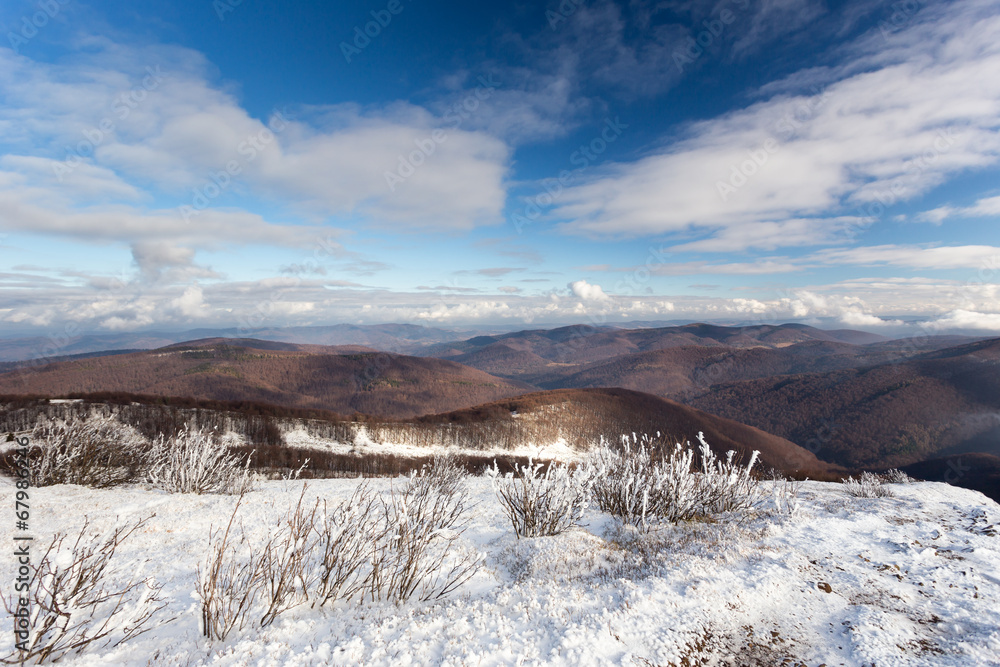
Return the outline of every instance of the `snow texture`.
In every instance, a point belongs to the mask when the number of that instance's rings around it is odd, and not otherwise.
[[[163,624],[131,641],[66,657],[60,665],[316,666],[323,665],[773,665],[788,664],[864,666],[1000,665],[1000,506],[976,492],[936,483],[894,485],[894,498],[851,498],[840,484],[806,482],[799,486],[794,513],[765,507],[751,515],[722,515],[717,521],[680,523],[644,533],[620,524],[591,506],[577,528],[556,536],[516,539],[487,478],[469,479],[474,505],[460,540],[484,554],[486,566],[449,598],[437,601],[343,603],[321,608],[298,607],[279,616],[272,625],[232,633],[225,641],[209,642],[200,633],[195,569],[207,550],[210,528],[224,527],[238,498],[232,496],[171,494],[143,485],[100,490],[68,485],[31,489],[32,524],[37,546],[57,531],[77,530],[87,516],[96,530],[156,514],[117,549],[114,577],[142,571],[163,586]],[[249,538],[263,541],[299,499],[303,482],[269,481],[245,497],[238,516]],[[351,497],[358,479],[309,481],[305,496],[335,502]],[[14,575],[14,558],[0,559],[7,594]],[[14,486],[6,477],[0,483],[4,506],[13,508]],[[8,625],[0,636],[0,656],[11,654],[13,638]],[[384,494],[403,481],[383,479],[368,482]],[[4,544],[11,545],[13,517],[2,523]]]

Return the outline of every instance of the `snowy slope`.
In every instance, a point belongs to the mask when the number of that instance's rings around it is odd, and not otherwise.
[[[487,555],[487,567],[450,599],[435,603],[378,604],[317,610],[299,606],[262,631],[250,629],[214,645],[199,637],[194,571],[207,544],[210,525],[224,525],[236,501],[233,497],[171,495],[137,486],[102,491],[69,485],[32,490],[32,522],[37,540],[80,525],[85,515],[98,527],[156,512],[156,516],[115,555],[127,572],[142,568],[162,582],[170,603],[163,616],[177,618],[128,643],[66,658],[65,665],[645,665],[698,664],[773,665],[1000,665],[1000,535],[987,527],[1000,519],[1000,507],[976,492],[934,483],[893,485],[897,497],[865,501],[847,496],[839,484],[805,483],[799,493],[801,506],[792,517],[765,510],[753,518],[676,526],[642,537],[620,529],[605,515],[590,509],[582,528],[557,537],[515,540],[485,478],[468,481],[477,502],[463,538]],[[297,499],[303,483],[274,481],[249,495],[239,513],[247,529],[263,538]],[[345,499],[359,482],[340,479],[310,481],[305,495]],[[0,479],[4,507],[13,507],[13,485]],[[0,655],[9,654],[13,639],[7,625],[0,637]],[[13,580],[13,558],[3,557],[0,568],[5,583]],[[11,544],[13,516],[3,522],[4,544]],[[372,480],[382,490],[401,481]]]

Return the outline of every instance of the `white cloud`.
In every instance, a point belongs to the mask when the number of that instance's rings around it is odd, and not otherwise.
[[[568,286],[572,293],[579,298],[585,301],[608,301],[610,298],[599,285],[592,285],[583,280],[579,280],[569,284]]]
[[[855,279],[849,282],[736,297],[719,296],[609,295],[585,281],[577,281],[575,293],[559,298],[557,293],[527,294],[498,289],[495,293],[401,292],[344,285],[331,290],[325,277],[282,276],[261,280],[188,284],[90,279],[81,286],[25,281],[4,288],[9,307],[0,311],[0,322],[51,329],[72,324],[79,330],[96,329],[135,330],[153,326],[213,326],[236,328],[326,324],[333,321],[372,323],[383,322],[435,323],[445,325],[476,323],[580,323],[599,324],[632,320],[684,319],[771,323],[795,320],[824,321],[857,328],[907,329],[901,320],[935,318],[937,330],[989,330],[998,298],[997,285],[909,279]]]
[[[329,228],[321,229],[304,225],[272,224],[257,214],[237,209],[208,209],[188,221],[175,209],[146,209],[119,204],[108,204],[80,207],[65,206],[46,190],[29,187],[0,188],[0,227],[8,231],[32,234],[46,234],[79,240],[100,242],[117,241],[128,243],[144,241],[166,241],[208,247],[224,244],[244,245],[257,243],[290,247],[306,247],[338,232]]]
[[[833,249],[820,251],[812,255],[807,259],[828,265],[840,265],[844,264],[878,266],[883,265],[921,269],[943,270],[950,269],[971,269],[977,266],[996,266],[1000,261],[1000,247],[981,245],[947,246],[934,247],[895,245],[882,245],[841,249]]]
[[[839,320],[847,326],[863,328],[892,326],[897,327],[906,324],[901,320],[896,319],[890,320],[886,320],[870,314],[854,310],[848,310],[839,315]]]
[[[962,214],[968,217],[977,217],[1000,216],[1000,196],[981,199],[973,206],[966,209],[962,209]]]
[[[988,332],[1000,332],[1000,313],[986,313],[959,309],[952,311],[941,317],[926,324],[927,328],[934,330],[970,330]]]
[[[801,270],[802,264],[788,258],[762,258],[754,262],[713,263],[700,261],[690,262],[666,262],[655,265],[649,269],[653,275],[666,276],[715,275],[767,275],[793,272]],[[630,271],[641,270],[645,267],[631,267],[623,270]]]
[[[928,222],[934,224],[940,224],[946,219],[953,216],[957,210],[949,206],[944,206],[920,213],[914,218],[920,222]]]
[[[505,143],[481,131],[451,125],[423,108],[405,103],[365,108],[350,104],[296,110],[297,118],[287,109],[260,120],[249,115],[232,93],[211,79],[202,55],[177,47],[126,48],[97,39],[97,54],[81,55],[73,64],[59,65],[29,61],[0,48],[0,142],[9,148],[0,169],[31,176],[31,185],[55,202],[68,205],[72,195],[90,200],[101,191],[118,199],[141,199],[145,189],[198,209],[199,192],[213,208],[223,207],[229,195],[269,198],[299,214],[362,221],[375,226],[432,229],[465,229],[501,221],[510,151]],[[121,95],[140,92],[142,100],[124,106]],[[149,84],[147,71],[157,71],[155,84]]]
[[[843,214],[876,219],[895,202],[911,199],[963,170],[996,164],[1000,156],[1000,76],[1000,16],[983,0],[925,6],[887,42],[876,32],[847,50],[847,63],[826,73],[831,82],[818,94],[780,95],[718,118],[692,124],[679,142],[633,163],[613,165],[589,182],[566,189],[552,212],[567,232],[597,236],[662,234],[693,229],[716,234],[715,249],[730,250],[742,242],[759,247],[781,247],[792,220],[795,224],[789,245],[829,242],[831,226],[850,224]],[[760,237],[742,236],[741,226],[759,224]],[[720,194],[720,182],[732,188]]]
[[[217,278],[222,277],[209,268],[196,265],[193,260],[195,253],[193,249],[179,246],[163,241],[154,242],[139,242],[132,244],[133,261],[145,279],[151,281],[159,280],[164,276],[164,272],[169,272],[171,281],[189,281],[194,278]]]
[[[973,206],[963,207],[944,206],[923,212],[917,216],[917,220],[938,224],[946,219],[954,217],[972,218],[979,217],[991,217],[1000,216],[1000,196],[979,199]]]

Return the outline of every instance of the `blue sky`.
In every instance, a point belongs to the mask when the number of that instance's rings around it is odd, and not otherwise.
[[[1000,332],[1000,15],[994,2],[827,2],[804,0],[632,3],[567,0],[561,3],[339,2],[182,1],[170,2],[7,1],[0,8],[0,317],[5,334],[133,330],[204,326],[241,327],[396,322],[442,325],[523,325],[680,320],[743,322],[797,321],[892,332]]]

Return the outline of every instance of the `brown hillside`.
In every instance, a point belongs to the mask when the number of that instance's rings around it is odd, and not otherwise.
[[[849,342],[855,345],[885,340],[881,336],[853,331],[825,331],[802,325],[762,325],[746,327],[729,327],[704,324],[644,329],[623,329],[579,325],[548,330],[532,330],[493,336],[481,336],[459,343],[453,342],[428,348],[423,354],[450,359],[507,377],[520,379],[535,384],[557,385],[559,380],[592,364],[640,353],[682,347],[736,349],[766,348],[777,349],[800,343],[820,341],[839,344]],[[510,349],[522,354],[501,365],[496,362],[497,358],[510,354]]]
[[[694,406],[750,424],[798,443],[818,448],[819,458],[852,467],[890,467],[906,465],[954,451],[990,451],[1000,448],[995,436],[1000,433],[1000,338],[921,355],[900,363],[824,373],[815,373],[735,382],[714,387],[712,391],[690,401]]]
[[[544,388],[598,387],[619,386],[666,397],[686,399],[710,391],[715,384],[783,375],[830,371],[863,367],[899,358],[899,353],[892,350],[871,350],[866,347],[836,342],[814,340],[776,348],[759,347],[739,348],[696,346],[677,347],[623,356],[586,366],[582,370],[570,369],[561,371],[547,368],[520,377]]]
[[[624,389],[566,389],[527,394],[449,413],[425,416],[415,420],[422,424],[451,424],[455,427],[474,430],[488,428],[497,434],[510,434],[497,440],[524,443],[533,438],[554,440],[562,436],[570,446],[584,450],[603,436],[617,443],[622,434],[659,432],[674,439],[695,441],[698,432],[704,432],[707,441],[719,454],[733,449],[748,457],[754,449],[761,452],[763,465],[786,471],[797,471],[815,475],[836,473],[840,468],[821,461],[812,453],[783,438],[777,437],[752,427],[656,396]]]
[[[347,414],[359,412],[393,418],[412,416],[469,406],[518,394],[531,389],[528,385],[499,378],[450,361],[368,352],[343,353],[342,348],[242,340],[211,339],[129,354],[57,363],[0,374],[0,393],[62,396],[72,393],[119,392],[228,401],[251,401],[291,407],[321,409]]]

